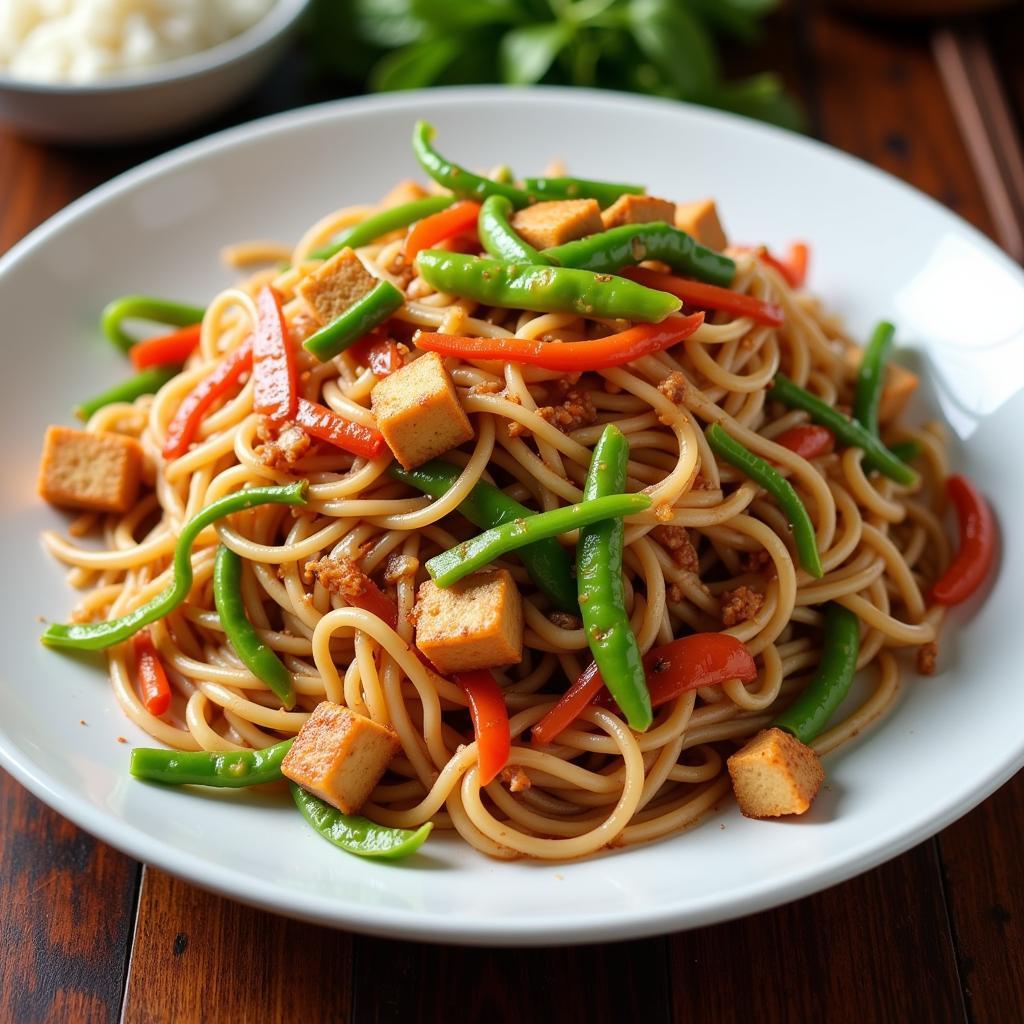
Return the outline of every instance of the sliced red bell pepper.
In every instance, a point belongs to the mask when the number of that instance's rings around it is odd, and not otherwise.
[[[739,640],[727,633],[700,633],[683,637],[649,651],[643,660],[652,707],[658,707],[691,690],[701,687],[718,685],[735,678],[745,683],[755,680],[757,671],[753,658]],[[582,713],[584,709],[594,703],[613,708],[614,702],[604,685],[595,664],[591,663],[560,700],[531,730],[531,742],[535,745],[549,744]]]
[[[368,334],[350,347],[349,351],[357,365],[368,367],[376,378],[384,378],[403,366],[402,355],[395,341],[381,332],[375,331]]]
[[[201,332],[201,324],[193,324],[169,333],[141,340],[133,345],[129,351],[130,360],[136,368],[141,369],[150,367],[184,363],[198,345]]]
[[[719,310],[743,317],[749,317],[756,322],[771,326],[780,326],[785,320],[784,312],[780,306],[721,287],[643,268],[637,267],[622,271],[622,275],[646,286],[675,295],[686,303],[708,309]]]
[[[490,670],[483,669],[455,674],[453,678],[461,687],[468,698],[470,715],[473,725],[478,754],[478,764],[481,786],[490,783],[507,764],[511,748],[510,726],[504,695]]]
[[[480,204],[470,200],[461,200],[449,207],[424,218],[411,226],[405,242],[404,253],[406,261],[411,264],[421,250],[436,247],[438,243],[455,236],[476,225],[480,208]]]
[[[995,518],[987,502],[965,476],[952,474],[946,481],[947,493],[955,508],[959,524],[960,542],[958,551],[947,570],[931,588],[931,597],[934,602],[944,605],[955,605],[967,600],[984,582],[994,563],[997,532]]]
[[[310,435],[348,452],[369,459],[377,457],[386,447],[384,437],[379,431],[345,419],[323,405],[300,398],[297,404],[295,422]]]
[[[811,459],[833,452],[835,445],[835,437],[829,429],[817,424],[802,424],[789,429],[774,439],[776,443],[793,451],[805,459]]]
[[[246,338],[239,347],[226,356],[208,376],[198,383],[195,387],[183,400],[168,426],[163,452],[164,458],[173,459],[184,454],[194,439],[206,411],[218,400],[226,395],[252,367],[252,338]]]
[[[254,383],[253,406],[255,412],[267,417],[277,425],[295,418],[298,398],[297,377],[294,353],[279,296],[269,285],[264,285],[257,297],[258,322],[253,341],[253,365]]]
[[[166,713],[170,706],[171,698],[171,689],[165,670],[154,645],[149,630],[145,629],[135,635],[132,642],[136,665],[136,671],[139,688],[143,704],[152,715],[159,717]]]
[[[344,560],[346,564],[346,571],[341,578],[340,591],[350,605],[368,612],[378,617],[393,629],[397,627],[398,613],[396,602],[380,588],[372,579],[350,560]]]
[[[808,272],[810,253],[808,245],[802,242],[794,242],[789,247],[784,264],[789,270],[787,278],[792,287],[801,288],[805,284]]]
[[[477,338],[422,332],[414,340],[420,349],[471,360],[491,360],[526,364],[566,372],[593,370],[619,366],[644,356],[667,348],[692,335],[704,321],[703,312],[687,316],[671,316],[657,324],[642,324],[604,338],[586,341],[565,342],[513,337]]]

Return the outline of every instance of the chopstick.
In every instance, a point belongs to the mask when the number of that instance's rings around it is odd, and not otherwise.
[[[937,64],[991,215],[999,242],[1015,260],[1024,262],[1024,156],[1005,93],[999,78],[988,44],[981,32],[975,29],[946,28],[936,29],[932,39],[933,50]]]

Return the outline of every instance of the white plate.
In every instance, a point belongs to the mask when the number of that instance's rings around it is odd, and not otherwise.
[[[201,885],[281,913],[380,934],[469,943],[547,944],[629,937],[701,925],[758,910],[834,884],[901,852],[965,813],[1024,763],[1024,688],[1019,685],[1020,608],[1024,599],[1024,534],[1014,526],[1024,498],[1019,446],[1024,434],[1024,276],[986,239],[944,209],[889,177],[814,142],[739,119],[671,103],[582,91],[467,89],[349,101],[296,112],[235,129],[144,165],[76,203],[22,242],[0,264],[5,369],[0,384],[6,454],[0,543],[7,595],[0,623],[4,659],[0,683],[0,752],[4,765],[37,795],[82,827],[132,855]],[[417,173],[407,140],[418,115],[436,121],[442,150],[475,167],[508,160],[520,173],[537,173],[555,155],[586,176],[645,181],[654,193],[682,198],[716,195],[733,238],[779,245],[798,237],[813,242],[812,286],[862,334],[882,315],[900,323],[900,339],[918,349],[959,440],[960,460],[993,500],[1004,529],[1001,573],[982,607],[954,617],[944,634],[941,675],[908,679],[895,713],[826,761],[830,786],[803,820],[780,823],[748,822],[729,804],[689,832],[657,843],[570,864],[496,863],[454,840],[432,839],[421,858],[400,866],[360,861],[335,850],[311,832],[289,806],[260,797],[161,790],[130,780],[122,734],[135,743],[147,739],[123,718],[97,664],[42,649],[38,615],[61,620],[72,602],[59,568],[40,552],[37,531],[62,521],[33,494],[36,460],[45,424],[67,421],[74,402],[124,375],[123,359],[97,334],[96,313],[107,298],[137,289],[202,301],[231,278],[217,261],[220,245],[241,238],[293,238],[323,212],[342,203],[373,200],[394,180]]]

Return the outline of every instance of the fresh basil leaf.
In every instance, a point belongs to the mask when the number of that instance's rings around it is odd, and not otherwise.
[[[759,27],[759,20],[766,14],[778,7],[778,0],[688,0],[690,6],[710,27],[744,40],[750,40],[756,37]]]
[[[413,14],[411,0],[354,0],[354,11],[359,33],[364,40],[383,48],[392,48],[406,45],[419,39],[423,33],[423,23]],[[349,45],[349,39],[340,39],[336,41],[340,46]]]
[[[525,20],[528,14],[517,0],[470,0],[466,3],[455,0],[410,0],[410,6],[413,12],[421,21],[429,23],[433,29],[441,31],[453,31],[485,25],[506,23],[515,24]]]
[[[503,36],[500,49],[500,61],[503,80],[508,83],[520,85],[536,83],[544,77],[559,54],[571,38],[571,29],[561,21],[544,24],[535,24],[512,29]]]
[[[641,51],[669,82],[673,83],[684,98],[707,92],[712,88],[718,77],[717,63],[711,39],[701,22],[686,9],[683,0],[633,0],[629,9],[631,31]]]
[[[457,57],[460,49],[458,41],[453,39],[428,39],[389,53],[374,65],[370,80],[371,88],[376,91],[391,91],[420,88],[434,83]]]

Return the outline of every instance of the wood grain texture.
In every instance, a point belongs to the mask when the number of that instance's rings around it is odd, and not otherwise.
[[[234,1024],[245,1021],[344,1022],[352,1020],[352,938],[347,934],[273,916],[197,889],[154,868],[144,870],[123,1018],[125,1024],[164,1024],[169,1021]]]
[[[137,864],[84,833],[37,800],[7,774],[0,772],[0,977],[0,1021],[28,1024],[46,1021],[72,1021],[91,1024],[118,1020],[133,918],[132,914],[138,876]]]

